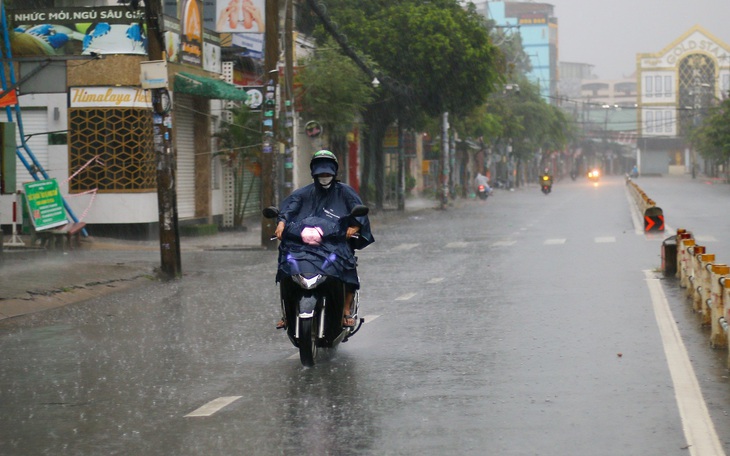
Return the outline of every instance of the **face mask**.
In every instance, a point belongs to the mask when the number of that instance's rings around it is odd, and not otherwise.
[[[319,183],[323,188],[328,189],[330,186],[334,178],[333,176],[321,176],[317,178]]]

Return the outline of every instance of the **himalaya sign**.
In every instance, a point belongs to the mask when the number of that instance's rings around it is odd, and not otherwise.
[[[150,92],[134,87],[72,87],[69,91],[69,106],[73,108],[90,107],[116,107],[139,108],[152,108]]]

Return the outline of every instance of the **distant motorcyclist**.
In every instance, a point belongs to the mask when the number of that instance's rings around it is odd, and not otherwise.
[[[477,193],[479,191],[479,187],[483,185],[486,190],[487,194],[491,192],[491,189],[489,185],[489,181],[488,177],[478,172],[474,180]]]
[[[553,182],[553,179],[551,174],[550,173],[549,168],[546,167],[543,172],[540,179],[540,183],[543,185],[548,185],[552,186]]]

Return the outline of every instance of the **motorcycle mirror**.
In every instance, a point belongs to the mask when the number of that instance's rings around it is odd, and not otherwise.
[[[274,206],[270,206],[262,210],[263,217],[271,219],[278,217],[279,213],[278,209]]]
[[[357,217],[364,216],[368,214],[370,209],[366,206],[362,205],[356,205],[352,210],[350,214],[350,216]]]

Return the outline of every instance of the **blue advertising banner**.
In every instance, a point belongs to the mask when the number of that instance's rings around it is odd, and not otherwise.
[[[15,57],[45,55],[135,54],[146,54],[144,32],[140,24],[143,10],[134,11],[124,6],[108,6],[91,8],[75,7],[62,7],[50,9],[28,10],[14,10],[8,9],[7,14],[13,29],[10,37],[11,51]]]

